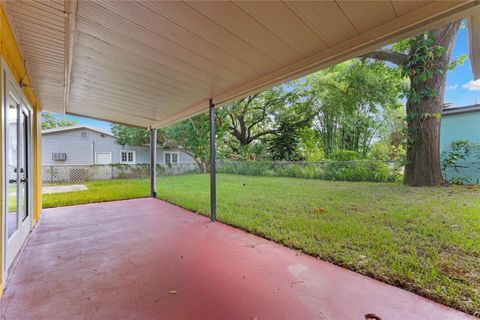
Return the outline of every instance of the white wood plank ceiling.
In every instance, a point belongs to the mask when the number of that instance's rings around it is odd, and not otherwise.
[[[225,1],[218,2],[138,1],[44,1],[19,0],[7,2],[6,8],[11,19],[41,102],[45,110],[75,114],[144,127],[163,126],[206,110],[210,97],[218,105],[273,85],[323,68],[448,21],[469,16],[478,6],[477,1]]]
[[[39,99],[44,107],[53,112],[64,112],[65,80],[65,26],[66,20],[65,9],[65,5],[63,1],[40,1],[36,2],[28,0],[17,0],[5,2],[7,13],[14,30],[16,38],[25,59],[27,68],[33,80],[33,85]]]

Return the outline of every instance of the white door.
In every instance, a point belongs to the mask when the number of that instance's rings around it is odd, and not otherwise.
[[[111,152],[97,152],[96,155],[96,160],[95,164],[111,164],[112,162],[112,156]]]
[[[32,218],[30,202],[31,161],[30,159],[31,153],[30,149],[31,135],[31,112],[12,88],[7,89],[7,101],[5,115],[5,149],[6,153],[5,162],[5,194],[5,205],[6,239],[6,249],[5,270],[9,268],[21,248],[31,229],[32,225]]]

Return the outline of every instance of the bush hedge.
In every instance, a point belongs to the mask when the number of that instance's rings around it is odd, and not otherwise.
[[[216,172],[221,173],[260,176],[270,176],[291,177],[313,179],[344,181],[358,181],[389,182],[400,181],[402,177],[401,166],[397,163],[381,161],[359,160],[354,161],[334,161],[312,162],[278,162],[256,161],[223,161],[218,163]]]

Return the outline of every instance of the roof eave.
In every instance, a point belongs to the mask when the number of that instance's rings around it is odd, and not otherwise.
[[[49,134],[67,131],[85,129],[97,132],[101,134],[103,134],[114,137],[115,136],[111,133],[101,130],[89,126],[83,125],[79,125],[81,126],[73,126],[57,128],[47,129],[42,130],[42,135],[45,134]]]

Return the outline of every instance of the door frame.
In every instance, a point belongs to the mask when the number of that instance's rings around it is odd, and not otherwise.
[[[5,125],[8,96],[9,90],[14,91],[16,96],[21,100],[20,108],[17,114],[21,113],[24,106],[28,113],[27,130],[26,144],[27,142],[27,162],[26,166],[27,172],[27,186],[26,191],[27,195],[28,225],[28,234],[32,230],[34,224],[33,215],[33,194],[34,190],[33,186],[34,178],[33,155],[34,157],[33,146],[33,110],[20,87],[17,83],[14,77],[2,56],[0,63],[0,80],[1,88],[0,92],[1,102],[1,124],[2,128],[1,133],[1,170],[2,182],[1,180],[2,191],[1,195],[2,199],[1,213],[2,229],[1,263],[2,285],[4,289],[8,278],[7,259],[8,228],[6,216],[8,205],[6,194],[8,192],[6,188],[6,140],[7,126]],[[16,255],[20,254],[28,238],[27,234],[25,241],[21,245],[21,247]]]

